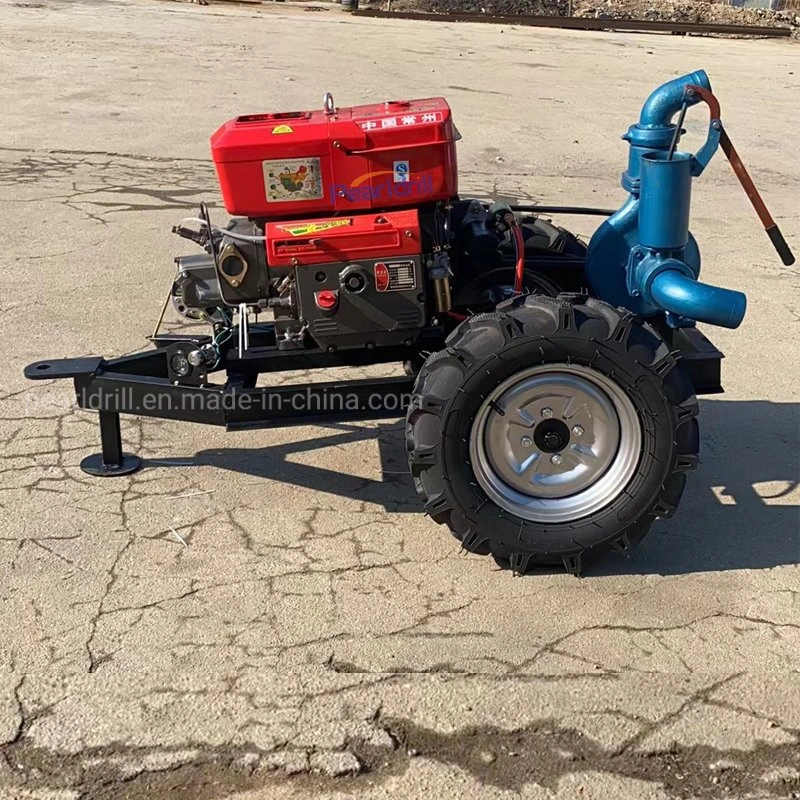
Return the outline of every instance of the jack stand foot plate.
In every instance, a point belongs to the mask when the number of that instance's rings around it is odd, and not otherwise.
[[[85,458],[81,461],[80,466],[81,470],[88,474],[99,477],[115,477],[133,473],[140,469],[143,463],[141,458],[137,456],[129,454],[123,454],[120,463],[104,463],[102,453],[96,453]]]

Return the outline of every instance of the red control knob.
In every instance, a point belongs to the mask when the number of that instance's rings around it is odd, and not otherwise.
[[[315,293],[315,301],[318,308],[325,311],[333,310],[338,305],[338,292],[333,290],[322,290]]]

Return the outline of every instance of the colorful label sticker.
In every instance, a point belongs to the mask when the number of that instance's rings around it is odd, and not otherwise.
[[[293,133],[293,129],[289,125],[283,124],[277,126],[273,128],[271,133],[274,135],[283,134],[289,134]]]
[[[407,183],[410,179],[410,169],[408,160],[402,161],[393,161],[393,181],[396,183]]]
[[[335,220],[330,220],[297,224],[289,224],[276,226],[281,230],[295,237],[300,236],[305,236],[340,227],[351,226],[352,219],[337,219]]]
[[[398,180],[398,173],[396,168],[392,170],[380,170],[362,174],[353,180],[349,185],[342,183],[331,184],[329,194],[331,204],[339,204],[342,199],[351,202],[370,202],[374,203],[385,202],[397,203],[418,197],[422,198],[434,194],[437,188],[430,173],[413,173],[409,170],[404,180]],[[408,162],[394,162],[395,165]]]
[[[285,160],[271,160],[262,162],[266,194],[267,202],[284,202],[317,200],[323,198],[323,187],[321,175],[319,158],[304,158]]]

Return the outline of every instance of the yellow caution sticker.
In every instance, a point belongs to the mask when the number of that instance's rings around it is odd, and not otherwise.
[[[293,133],[293,128],[288,125],[283,124],[277,126],[273,128],[271,133],[274,135],[281,134],[289,134]]]
[[[312,222],[294,225],[279,225],[279,229],[295,237],[311,235],[335,228],[349,226],[351,223],[351,219],[336,219],[331,220]]]

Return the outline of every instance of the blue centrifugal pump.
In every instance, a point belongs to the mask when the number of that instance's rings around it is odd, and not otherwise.
[[[785,265],[795,263],[792,253],[744,167],[722,125],[718,103],[705,71],[698,70],[663,84],[650,95],[641,110],[639,121],[631,126],[623,138],[629,142],[628,165],[620,183],[631,194],[621,208],[600,226],[590,241],[586,265],[587,278],[593,291],[607,301],[648,317],[664,311],[673,327],[691,326],[697,321],[736,329],[745,315],[746,297],[740,292],[699,282],[700,251],[689,229],[692,178],[699,176],[721,146]],[[702,101],[708,105],[711,117],[706,141],[695,155],[677,150],[687,109]]]

